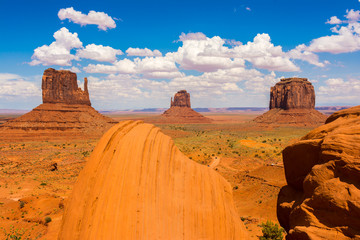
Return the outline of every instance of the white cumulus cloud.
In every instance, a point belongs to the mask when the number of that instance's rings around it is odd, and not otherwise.
[[[300,44],[302,45],[298,45],[295,49],[290,50],[292,51],[287,52],[287,55],[292,59],[297,59],[302,60],[319,67],[323,67],[330,62],[326,61],[322,62],[319,61],[319,56],[312,52],[307,50],[307,46],[304,44]]]
[[[122,55],[123,53],[121,50],[115,49],[111,47],[107,46],[91,44],[89,44],[83,49],[79,49],[77,52],[77,56],[81,58],[91,59],[94,60],[104,62],[115,62],[117,58],[115,57],[118,55]]]
[[[53,34],[55,41],[49,45],[44,45],[35,49],[31,60],[30,65],[37,65],[41,64],[46,66],[51,65],[67,66],[71,66],[71,61],[78,58],[78,57],[70,53],[70,50],[76,48],[82,48],[82,43],[79,39],[77,33],[70,33],[67,28],[64,27]]]
[[[40,96],[41,92],[39,86],[38,86],[32,82],[26,80],[22,77],[16,74],[6,73],[0,73],[0,82],[1,86],[0,91],[0,99],[12,100],[20,97],[23,102],[23,99],[29,97]]]
[[[325,36],[312,40],[310,44],[307,48],[307,51],[320,53],[321,52],[326,52],[335,54],[352,52],[360,50],[360,11],[354,11],[352,8],[350,11],[348,10],[345,16],[348,20],[341,20],[334,16],[330,18],[327,23],[332,24],[348,24],[344,26],[338,25],[330,29],[334,34],[327,36]]]
[[[82,26],[90,24],[97,25],[99,29],[104,30],[111,29],[116,27],[116,24],[112,17],[111,17],[107,14],[103,12],[89,11],[89,13],[87,14],[83,14],[82,12],[74,10],[74,9],[75,8],[71,7],[70,8],[60,9],[58,13],[59,20],[63,20],[68,19],[73,22],[81,25]]]
[[[112,74],[116,73],[127,74],[134,74],[136,73],[135,68],[136,66],[134,62],[128,59],[125,59],[114,62],[113,65],[95,64],[90,64],[82,69],[88,73],[103,73]]]
[[[136,56],[149,57],[158,56],[156,57],[162,56],[162,53],[158,50],[153,50],[153,51],[147,48],[142,49],[138,48],[131,48],[131,47],[127,49],[126,52],[128,56]]]
[[[325,23],[330,24],[341,24],[342,22],[340,19],[335,16],[333,16]]]
[[[360,79],[350,78],[349,80],[345,80],[341,78],[331,78],[325,81],[325,85],[319,87],[319,91],[317,92],[318,96],[319,102],[329,104],[339,102],[347,104],[353,102],[360,102]]]
[[[282,46],[274,46],[269,35],[264,33],[265,34],[257,34],[254,39],[253,42],[249,42],[246,44],[234,47],[230,52],[230,56],[237,58],[245,59],[246,60],[253,64],[253,66],[258,68],[265,69],[272,71],[280,71],[287,72],[298,71],[300,70],[289,58],[282,50]]]

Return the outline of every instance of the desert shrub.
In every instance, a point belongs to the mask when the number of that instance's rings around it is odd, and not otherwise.
[[[47,224],[52,221],[51,217],[45,217],[44,221],[45,219],[45,224]]]
[[[82,154],[85,158],[86,157],[90,155],[90,152],[89,151],[86,151],[82,152]]]
[[[261,224],[263,236],[260,236],[259,239],[262,240],[282,240],[283,238],[283,232],[284,230],[276,224],[275,224],[270,221],[265,222],[267,223],[263,223]]]
[[[5,239],[8,240],[20,240],[22,239],[27,240],[31,239],[29,237],[25,236],[26,231],[23,229],[15,229],[13,225],[10,226],[10,231],[8,232],[7,233],[4,229]]]
[[[21,201],[19,201],[19,202],[19,206],[21,210],[24,206],[25,204],[25,202]]]

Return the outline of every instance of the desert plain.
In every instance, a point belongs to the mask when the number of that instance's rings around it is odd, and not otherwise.
[[[233,190],[233,197],[236,210],[248,233],[249,239],[257,239],[261,234],[260,224],[269,220],[277,224],[276,204],[279,191],[286,183],[281,151],[287,146],[295,142],[315,127],[313,126],[286,126],[257,124],[251,121],[264,112],[261,111],[245,111],[233,113],[201,113],[206,117],[213,119],[212,123],[181,124],[154,123],[165,134],[171,137],[176,145],[187,157],[216,171],[230,183]],[[0,239],[7,239],[11,234],[15,234],[23,239],[56,239],[59,233],[65,205],[80,172],[83,168],[100,138],[82,138],[78,136],[68,137],[54,140],[20,139],[16,141],[2,140],[0,146]],[[140,120],[151,123],[159,113],[107,113],[106,115],[116,121],[133,120]],[[4,114],[0,116],[1,121],[11,120],[19,114]]]

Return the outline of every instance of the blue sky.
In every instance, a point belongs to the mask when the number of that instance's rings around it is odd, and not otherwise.
[[[360,0],[331,1],[289,0],[199,1],[72,1],[14,1],[2,0],[0,11],[0,108],[31,109],[41,103],[41,75],[48,66],[57,69],[71,69],[78,72],[78,79],[89,78],[89,90],[93,106],[98,109],[125,109],[159,107],[168,107],[170,98],[177,90],[186,89],[191,93],[193,107],[213,107],[268,106],[269,88],[282,77],[296,76],[309,78],[315,87],[318,106],[331,105],[358,105],[360,101]],[[88,11],[94,11],[91,17]]]

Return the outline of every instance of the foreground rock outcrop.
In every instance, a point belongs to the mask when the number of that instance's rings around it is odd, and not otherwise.
[[[87,80],[85,77],[84,91],[78,87],[76,74],[66,70],[55,70],[51,68],[45,70],[42,80],[42,91],[43,103],[29,112],[13,120],[7,122],[0,126],[0,140],[42,139],[72,138],[93,137],[99,137],[107,130],[116,123],[114,120],[101,114],[91,107],[87,85]]]
[[[360,106],[340,111],[333,114],[326,120],[326,124],[310,132],[298,142],[284,149],[283,158],[286,178],[288,185],[282,188],[278,196],[278,204],[277,208],[278,220],[288,233],[287,240],[332,239],[360,239]]]
[[[114,126],[102,137],[79,176],[65,210],[59,239],[174,239],[247,239],[244,227],[237,214],[233,204],[231,185],[213,170],[206,166],[198,164],[184,156],[174,144],[171,138],[163,134],[160,129],[150,124],[146,124],[139,121],[124,121]]]
[[[190,94],[185,90],[180,90],[182,91],[179,91],[175,94],[174,99],[172,97],[171,100],[170,108],[163,113],[160,118],[160,122],[167,123],[209,123],[213,121],[209,118],[205,117],[191,108],[190,98]]]
[[[316,125],[324,123],[326,116],[316,110],[315,109],[315,93],[314,88],[310,82],[305,78],[286,78],[277,83],[274,87],[271,87],[270,96],[269,111],[253,120],[258,123],[273,124],[307,125]]]

